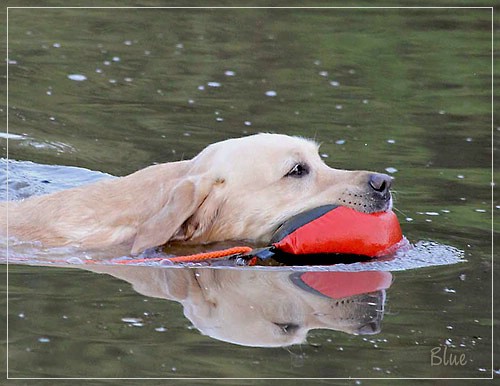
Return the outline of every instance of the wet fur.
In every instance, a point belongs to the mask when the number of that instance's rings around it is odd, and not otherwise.
[[[333,169],[324,164],[318,154],[318,144],[304,138],[273,134],[259,134],[237,139],[232,139],[210,145],[193,159],[151,166],[124,177],[107,180],[42,196],[32,197],[21,201],[0,203],[0,231],[7,235],[7,216],[9,236],[24,240],[39,241],[48,246],[73,245],[90,249],[101,249],[124,244],[133,254],[174,240],[197,243],[204,243],[228,240],[268,241],[273,231],[286,219],[302,211],[325,204],[336,204],[348,206],[363,212],[372,212],[390,209],[392,202],[390,197],[375,194],[368,184],[371,172]],[[297,164],[307,165],[309,173],[300,177],[291,177],[288,173]]]

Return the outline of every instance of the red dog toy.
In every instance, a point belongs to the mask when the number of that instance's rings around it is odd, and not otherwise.
[[[404,238],[396,215],[391,211],[370,214],[362,213],[346,207],[331,205],[326,205],[301,213],[287,220],[276,232],[272,238],[270,246],[259,250],[255,250],[249,253],[248,257],[257,257],[248,264],[258,264],[257,259],[263,260],[271,257],[278,260],[277,256],[282,254],[295,256],[293,260],[297,261],[297,255],[318,255],[331,254],[354,255],[369,257],[377,257],[389,254],[392,248]]]
[[[214,251],[185,256],[119,260],[113,262],[122,264],[145,263],[156,261],[168,261],[172,263],[185,263],[201,261],[225,257],[240,259],[240,263],[248,265],[270,265],[281,264],[290,265],[333,264],[337,262],[335,256],[353,255],[371,258],[390,254],[396,249],[403,238],[400,226],[395,214],[391,211],[370,214],[362,213],[346,207],[331,205],[326,205],[299,214],[289,219],[279,227],[272,238],[269,246],[265,248],[255,249],[248,247],[237,247],[219,251]]]

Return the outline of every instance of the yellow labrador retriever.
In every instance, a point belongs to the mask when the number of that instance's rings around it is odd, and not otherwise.
[[[266,347],[278,347],[304,343],[309,331],[313,329],[327,329],[341,331],[351,334],[374,334],[380,331],[384,312],[385,290],[390,287],[392,280],[392,273],[375,271],[359,272],[307,272],[317,280],[329,281],[335,287],[337,282],[353,283],[343,290],[345,293],[333,298],[308,287],[294,283],[293,276],[300,276],[302,272],[230,270],[196,269],[168,269],[151,267],[108,265],[89,265],[80,267],[89,271],[108,274],[131,283],[136,291],[146,296],[177,301],[182,304],[185,316],[204,334],[219,340],[247,346]]]
[[[259,134],[237,139],[231,139],[210,145],[193,159],[151,166],[124,177],[96,182],[92,184],[20,201],[0,204],[0,229],[6,232],[8,220],[8,234],[22,240],[39,241],[48,246],[72,245],[88,249],[98,249],[121,245],[129,247],[134,254],[170,241],[187,241],[195,243],[204,243],[228,240],[247,240],[265,242],[269,240],[274,230],[285,220],[302,211],[325,204],[336,204],[348,206],[363,212],[385,211],[392,207],[390,190],[391,180],[390,176],[364,171],[349,171],[332,169],[323,162],[318,154],[318,144],[304,138],[275,134]]]

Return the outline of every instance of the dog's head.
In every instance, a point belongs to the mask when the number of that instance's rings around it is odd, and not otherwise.
[[[228,140],[210,145],[189,162],[185,177],[177,179],[161,212],[155,215],[143,230],[139,232],[133,248],[135,252],[148,247],[161,244],[170,240],[189,240],[197,242],[210,242],[226,240],[250,240],[267,242],[278,226],[292,216],[308,209],[327,204],[342,205],[367,213],[389,210],[392,206],[390,187],[393,179],[387,175],[364,171],[349,171],[330,168],[322,160],[318,153],[318,143],[302,138],[276,134],[259,134],[242,138]]]

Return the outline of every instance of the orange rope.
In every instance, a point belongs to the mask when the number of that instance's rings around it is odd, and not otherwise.
[[[243,246],[239,247],[235,247],[223,250],[194,254],[190,255],[173,257],[167,258],[149,258],[137,259],[123,260],[115,261],[115,263],[122,264],[139,263],[143,263],[159,261],[168,260],[174,263],[193,262],[203,261],[212,259],[234,255],[239,254],[243,254],[252,251],[252,247]]]

